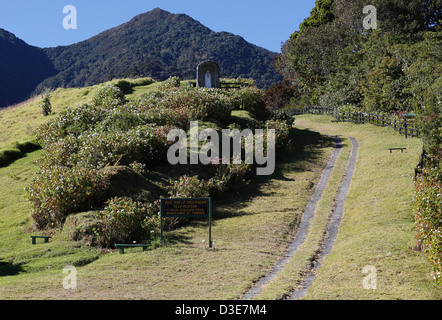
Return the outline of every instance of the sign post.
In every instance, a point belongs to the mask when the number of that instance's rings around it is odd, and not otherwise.
[[[160,228],[161,240],[163,240],[163,229],[162,222],[163,218],[175,217],[182,218],[209,218],[209,248],[212,248],[211,228],[212,212],[211,197],[208,198],[160,198],[160,205],[161,211]]]

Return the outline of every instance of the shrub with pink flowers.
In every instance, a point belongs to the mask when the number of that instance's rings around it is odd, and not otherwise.
[[[420,174],[416,177],[415,186],[415,191],[414,206],[416,226],[416,234],[418,245],[423,251],[427,253],[433,268],[433,277],[436,282],[442,286],[442,158],[435,156],[429,156],[426,160],[425,166]]]
[[[77,212],[86,211],[100,204],[105,198],[107,185],[107,181],[97,170],[78,167],[54,166],[42,166],[26,189],[28,193],[28,198],[32,204],[32,208],[31,217],[33,218],[35,227],[39,229],[58,228],[62,226],[68,214]]]
[[[94,230],[97,237],[97,243],[101,246],[111,248],[117,243],[125,243],[140,242],[153,239],[158,236],[159,232],[160,219],[159,212],[159,206],[158,202],[147,204],[135,201],[127,197],[116,197],[111,199],[106,203],[106,207],[102,211],[98,212],[98,227]]]

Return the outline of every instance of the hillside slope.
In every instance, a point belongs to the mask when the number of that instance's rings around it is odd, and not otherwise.
[[[183,79],[195,79],[197,64],[205,60],[213,60],[219,63],[222,77],[230,78],[253,78],[259,87],[267,87],[282,79],[273,68],[273,60],[278,54],[249,43],[239,36],[225,32],[215,32],[185,14],[172,14],[158,8],[135,17],[131,21],[106,31],[87,40],[71,45],[43,49],[30,46],[7,31],[0,29],[0,108],[25,100],[32,94],[40,94],[45,88],[76,87],[90,86],[117,78],[136,77],[150,77],[161,81],[173,76],[178,76]]]
[[[50,60],[41,49],[29,45],[24,42],[11,33],[5,30],[0,28],[0,107],[2,107],[20,102],[28,97],[34,90],[36,86],[46,78],[55,74],[55,70]]]

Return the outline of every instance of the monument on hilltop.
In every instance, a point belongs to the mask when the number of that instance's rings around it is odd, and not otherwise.
[[[216,62],[210,61],[204,61],[197,66],[197,77],[196,82],[198,87],[213,88],[219,88],[220,86],[219,80],[220,70],[219,66]]]

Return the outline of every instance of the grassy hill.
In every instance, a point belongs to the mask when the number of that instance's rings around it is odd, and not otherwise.
[[[207,235],[207,223],[203,221],[187,224],[180,228],[166,233],[165,243],[160,246],[155,245],[146,257],[135,251],[123,256],[112,250],[103,250],[97,247],[90,247],[85,242],[72,240],[72,231],[81,226],[81,221],[86,222],[87,213],[77,213],[68,218],[63,228],[44,231],[55,236],[48,244],[31,245],[29,235],[39,233],[33,230],[30,215],[30,203],[25,201],[26,193],[24,189],[31,181],[37,169],[36,162],[45,153],[41,150],[30,153],[0,170],[0,184],[7,187],[1,188],[0,233],[3,240],[0,250],[0,297],[9,299],[32,298],[36,289],[41,293],[40,298],[49,298],[53,293],[65,298],[79,298],[60,287],[59,276],[63,276],[62,270],[67,265],[75,265],[82,275],[88,274],[91,278],[85,282],[79,281],[83,298],[131,298],[150,287],[153,293],[141,294],[146,298],[182,298],[185,292],[170,289],[174,287],[188,288],[190,284],[196,298],[221,298],[232,299],[239,296],[247,287],[252,279],[260,277],[276,260],[283,250],[293,231],[302,208],[308,200],[309,194],[329,154],[329,140],[320,135],[306,132],[293,151],[282,158],[274,176],[255,180],[240,192],[235,192],[225,199],[220,198],[215,202],[213,230],[214,250],[208,250],[206,245]],[[61,89],[54,92],[53,104],[56,114],[46,118],[42,116],[36,100],[3,111],[1,121],[9,124],[13,118],[15,122],[8,130],[16,132],[14,138],[19,140],[32,138],[36,126],[59,115],[73,101],[77,104],[89,102],[97,87],[78,89]],[[169,178],[176,178],[185,172],[190,173],[189,168],[182,167],[172,168],[169,164],[154,166],[145,176],[159,184],[169,185]],[[139,272],[132,274],[133,270],[143,270],[144,284],[125,288],[120,292],[109,292],[106,288],[112,288],[125,279],[135,279]],[[105,273],[116,263],[123,267],[123,278],[112,280],[113,284],[107,283]],[[238,123],[250,123],[255,120],[253,115],[244,110],[235,110],[231,118]],[[18,118],[25,119],[29,117],[29,132],[20,134]],[[154,90],[158,84],[137,87],[132,94]],[[167,263],[159,269],[153,266],[162,262]],[[172,273],[178,272],[184,277],[171,277]],[[202,289],[202,284],[208,285],[203,291],[197,292],[197,288]],[[167,272],[161,275],[151,274],[162,270]],[[93,268],[84,274],[81,268]],[[191,279],[186,270],[193,270]],[[223,286],[219,286],[216,281],[223,281]],[[135,268],[128,271],[129,264]],[[226,269],[227,260],[230,266]]]
[[[5,151],[10,150],[17,150],[17,144],[23,144],[30,141],[35,141],[35,131],[40,125],[49,120],[54,118],[62,111],[71,106],[78,106],[83,104],[90,103],[95,93],[101,88],[108,85],[115,84],[119,81],[125,79],[119,79],[88,87],[76,88],[59,88],[51,92],[50,97],[53,112],[49,116],[44,117],[40,108],[41,96],[37,96],[19,104],[11,106],[7,108],[0,109],[0,154]],[[126,79],[126,81],[138,81],[141,85],[136,86],[131,89],[131,93],[127,95],[127,99],[134,99],[152,90],[157,87],[159,83],[152,83],[147,85],[143,84],[152,82],[149,78],[142,78],[136,80]]]
[[[313,116],[300,116],[294,134],[296,139],[293,147],[278,158],[275,175],[254,179],[242,189],[214,202],[214,217],[212,233],[215,249],[207,249],[207,221],[197,221],[168,232],[164,243],[154,242],[154,246],[146,252],[131,249],[123,256],[117,251],[92,247],[81,241],[72,240],[72,231],[82,226],[77,221],[87,222],[88,212],[73,214],[62,229],[45,231],[55,237],[47,244],[30,245],[29,235],[39,233],[32,230],[31,207],[24,190],[37,170],[36,161],[44,155],[42,150],[31,152],[6,167],[0,168],[0,239],[0,298],[6,299],[238,299],[258,279],[270,271],[283,254],[295,231],[300,217],[331,154],[331,139],[324,135],[329,133],[355,136],[362,142],[354,181],[345,210],[342,229],[331,258],[327,260],[308,299],[441,299],[441,292],[427,279],[430,269],[425,255],[413,249],[414,231],[411,204],[413,184],[411,177],[422,147],[418,139],[405,139],[388,128],[379,128],[368,125],[332,124],[329,117]],[[11,133],[11,137],[3,141],[4,145],[33,138],[33,133],[39,124],[54,118],[70,105],[83,104],[90,101],[100,86],[79,89],[58,89],[52,99],[55,114],[46,118],[42,116],[36,100],[0,112],[0,127],[9,126],[2,134]],[[160,185],[169,183],[168,179],[180,176],[186,168],[172,169],[168,164],[155,166],[146,176]],[[367,264],[377,266],[379,290],[363,290],[362,282],[364,275],[360,269]],[[77,267],[78,290],[65,290],[62,285],[64,277],[63,268],[69,265]],[[284,295],[285,286],[272,285],[261,295],[262,299],[275,299]],[[232,112],[234,122],[253,122],[254,116],[243,109]],[[283,275],[295,280],[303,271],[296,259]],[[161,84],[153,84],[136,87],[126,99],[154,90]],[[407,148],[406,153],[391,154],[385,149],[387,144],[402,145]],[[20,130],[23,121],[28,122],[29,131]],[[314,245],[310,255],[301,258],[308,262],[314,255]]]

